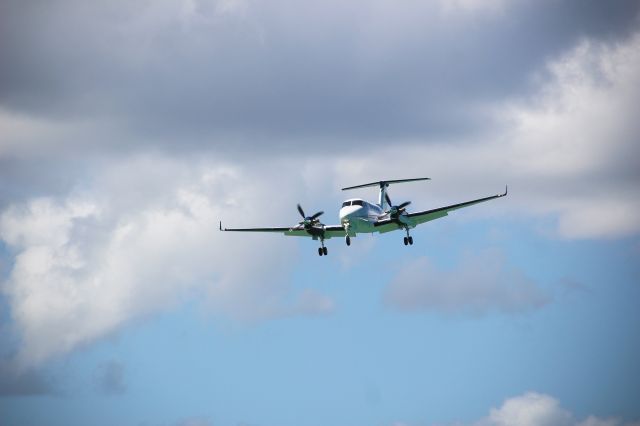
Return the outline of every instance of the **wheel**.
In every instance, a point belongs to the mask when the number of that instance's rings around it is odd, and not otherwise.
[[[412,245],[413,245],[413,238],[410,236],[409,235],[408,240],[409,244]]]
[[[324,254],[325,255],[329,254],[328,253],[328,251],[327,247],[323,247],[322,250]]]
[[[348,234],[345,238],[346,244],[348,246],[350,246],[351,242],[350,236]]]
[[[318,252],[319,256],[322,256],[323,255],[323,251],[321,246],[319,249],[318,247]]]
[[[408,245],[408,238],[406,237],[404,237],[404,244],[405,246]]]

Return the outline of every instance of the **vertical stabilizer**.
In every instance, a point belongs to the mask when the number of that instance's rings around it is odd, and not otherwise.
[[[386,191],[389,185],[385,182],[381,182],[380,184],[379,197],[378,205],[384,210],[386,210],[386,203],[387,205],[386,198]]]

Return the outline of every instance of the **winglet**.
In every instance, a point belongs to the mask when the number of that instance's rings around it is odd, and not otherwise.
[[[506,196],[508,193],[508,185],[505,185],[505,191],[502,195],[502,196]]]
[[[222,231],[223,230],[222,227],[221,220],[219,223],[219,230]]]

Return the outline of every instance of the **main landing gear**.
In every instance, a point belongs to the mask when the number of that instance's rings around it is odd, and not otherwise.
[[[407,236],[405,236],[403,241],[405,246],[408,245],[413,245],[413,238],[409,235],[409,231],[408,228],[405,228],[405,230],[407,234]]]
[[[321,247],[318,248],[318,255],[321,256],[325,255],[325,257],[328,253],[328,251],[327,247],[324,246],[324,240],[321,240]]]

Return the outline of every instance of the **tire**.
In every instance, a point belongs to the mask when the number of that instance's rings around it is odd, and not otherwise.
[[[408,245],[408,238],[406,237],[404,237],[403,242],[404,240],[404,244],[405,246]]]
[[[329,254],[328,253],[328,251],[327,247],[323,247],[322,250],[324,254],[325,255]]]

